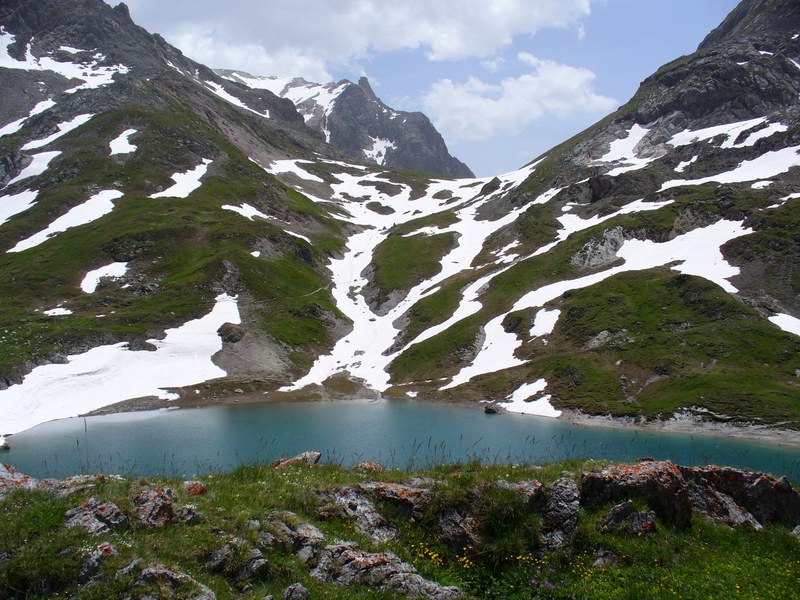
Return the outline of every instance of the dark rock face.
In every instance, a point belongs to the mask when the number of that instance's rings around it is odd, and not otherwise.
[[[85,501],[81,506],[68,510],[65,515],[67,527],[82,527],[92,534],[106,533],[126,523],[127,518],[114,503],[92,497]]]
[[[542,511],[543,529],[542,537],[544,546],[548,549],[553,550],[561,548],[569,543],[577,527],[580,504],[580,492],[575,481],[568,478],[562,478],[552,483],[547,489],[546,498]]]
[[[350,85],[341,93],[327,120],[327,127],[330,132],[330,144],[353,156],[364,157],[365,151],[373,147],[374,139],[386,140],[394,144],[386,149],[384,157],[378,159],[380,164],[412,170],[457,177],[474,177],[471,169],[450,155],[443,139],[424,114],[396,111],[385,105],[373,92],[366,78],[361,78],[357,85]]]
[[[729,514],[730,524],[748,524],[757,528],[752,518],[762,525],[770,523],[778,523],[789,526],[800,524],[800,496],[785,477],[777,479],[764,473],[750,472],[732,468],[708,466],[710,467],[680,467],[680,471],[687,480],[700,488],[704,504],[698,502],[696,507],[705,509],[712,518],[725,521],[725,515]],[[742,508],[738,511],[730,507],[730,501]]]
[[[631,465],[614,465],[599,471],[592,471],[583,474],[581,504],[589,509],[607,502],[638,498],[648,503],[662,521],[679,528],[688,528],[692,514],[692,508],[687,484],[678,467],[667,461],[646,461]]]

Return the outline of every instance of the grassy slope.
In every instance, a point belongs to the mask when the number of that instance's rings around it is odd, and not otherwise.
[[[316,514],[322,504],[310,491],[374,480],[376,474],[329,465],[283,468],[255,466],[203,478],[209,492],[189,499],[178,480],[150,479],[148,485],[168,485],[178,492],[178,505],[191,502],[204,515],[200,525],[171,525],[159,530],[143,530],[131,524],[112,533],[93,537],[78,529],[63,528],[63,513],[90,495],[115,502],[130,518],[133,514],[130,498],[146,483],[141,480],[111,480],[65,499],[40,492],[14,492],[0,503],[0,590],[5,597],[34,599],[63,595],[84,600],[127,596],[133,578],[116,573],[137,556],[148,564],[160,562],[183,571],[212,588],[221,600],[232,598],[259,599],[270,593],[280,598],[281,589],[299,580],[317,597],[347,599],[384,597],[367,588],[340,588],[317,582],[308,576],[308,568],[289,550],[262,548],[270,563],[269,575],[253,581],[250,590],[208,570],[209,555],[233,535],[245,540],[240,559],[245,556],[247,547],[258,547],[257,531],[247,524],[251,518],[264,523],[270,511],[292,510],[304,521],[313,522],[330,538],[358,541],[364,549],[393,551],[431,580],[462,587],[468,598],[712,598],[734,597],[787,598],[800,593],[796,577],[800,543],[786,528],[774,526],[758,533],[695,521],[688,531],[678,531],[659,522],[655,535],[645,538],[598,533],[598,525],[609,507],[582,512],[573,551],[539,555],[535,540],[540,518],[523,504],[522,495],[504,490],[487,491],[480,508],[487,542],[479,554],[467,548],[457,551],[443,545],[432,532],[433,510],[462,505],[475,485],[500,479],[552,481],[565,475],[575,476],[600,464],[571,462],[546,466],[457,464],[414,473],[395,471],[379,475],[381,480],[402,480],[411,475],[428,476],[441,480],[436,498],[420,524],[410,523],[408,516],[385,504],[378,509],[399,527],[399,538],[379,547],[365,540],[349,522],[337,517],[322,519]],[[118,552],[104,563],[94,584],[79,588],[76,583],[79,566],[99,543],[108,540]],[[611,551],[619,560],[606,566],[594,566],[597,550]]]
[[[55,144],[66,153],[50,167],[36,206],[16,216],[0,228],[0,245],[7,247],[38,230],[100,189],[121,188],[126,196],[116,201],[114,211],[91,224],[69,230],[22,254],[0,254],[2,313],[0,328],[0,374],[26,362],[37,362],[106,334],[115,340],[148,336],[206,313],[231,265],[239,274],[235,286],[249,291],[257,300],[269,302],[269,307],[261,312],[262,326],[280,343],[299,352],[293,357],[301,368],[332,342],[318,316],[322,312],[338,314],[326,288],[323,266],[329,253],[342,249],[341,225],[311,201],[284,186],[248,160],[246,156],[186,110],[173,104],[168,111],[132,107],[104,113]],[[87,296],[78,288],[84,273],[121,257],[133,258],[132,268],[145,281],[158,283],[158,293],[144,296],[112,286]],[[239,205],[245,201],[285,220],[311,224],[320,234],[314,247],[259,219],[252,221],[220,208],[224,204]],[[172,185],[169,174],[195,167],[202,157],[215,159],[201,186],[186,199],[148,198],[157,188]],[[108,156],[107,142],[127,126],[137,128],[137,152],[120,160]],[[49,318],[33,311],[37,308],[48,309],[62,302],[76,313],[67,317]],[[256,243],[267,244],[275,251],[258,261],[248,254]],[[105,314],[99,334],[96,314]]]

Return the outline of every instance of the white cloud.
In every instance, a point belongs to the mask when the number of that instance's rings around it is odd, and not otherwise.
[[[302,2],[264,2],[260,0],[230,0],[221,4],[216,0],[128,0],[133,18],[152,31],[158,31],[192,58],[216,67],[245,68],[257,74],[290,74],[320,80],[332,65],[343,65],[374,53],[407,49],[422,49],[430,60],[449,60],[490,57],[499,49],[510,44],[515,36],[534,34],[538,29],[571,27],[589,14],[591,0],[439,0],[406,0],[400,4],[379,0],[306,0]]]
[[[562,118],[578,113],[605,113],[619,105],[615,99],[598,94],[591,88],[595,76],[592,71],[538,58],[528,53],[520,52],[516,58],[532,68],[532,72],[516,77],[505,78],[499,84],[487,83],[476,77],[471,77],[464,83],[456,83],[446,78],[433,84],[423,98],[425,110],[445,138],[479,140],[489,139],[497,133],[512,133],[519,132],[536,120],[552,116]]]

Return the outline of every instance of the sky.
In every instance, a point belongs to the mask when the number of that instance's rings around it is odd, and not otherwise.
[[[694,51],[703,38],[738,4],[738,0],[424,0],[190,0],[126,0],[134,21],[153,33],[158,33],[193,59],[213,68],[241,69],[255,75],[299,76],[316,83],[368,77],[375,93],[393,109],[424,112],[442,134],[452,154],[467,164],[480,177],[512,171],[587,127],[629,100],[642,80],[669,61]]]

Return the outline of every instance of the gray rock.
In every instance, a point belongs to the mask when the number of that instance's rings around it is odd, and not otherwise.
[[[700,484],[695,481],[689,481],[689,494],[692,505],[693,515],[715,523],[727,525],[731,527],[748,527],[758,531],[764,528],[751,513],[741,507],[729,496],[709,486]]]
[[[476,507],[474,503],[464,512],[451,508],[444,511],[438,516],[436,524],[436,534],[438,538],[452,548],[459,550],[467,547],[478,548],[483,541],[480,532],[480,521],[475,511]]]
[[[389,482],[369,482],[360,484],[359,488],[379,499],[390,503],[406,510],[410,513],[412,520],[417,521],[423,517],[425,509],[433,498],[433,493],[430,489],[408,484]]]
[[[285,600],[302,600],[310,597],[310,592],[299,582],[289,586],[282,591],[281,597]]]
[[[114,503],[100,500],[93,497],[85,501],[79,506],[67,511],[65,517],[67,527],[82,527],[92,534],[106,533],[127,523],[127,518]]]
[[[321,453],[316,451],[307,451],[290,458],[282,457],[276,460],[273,465],[277,467],[283,467],[301,464],[308,464],[313,465],[318,463],[321,457]]]
[[[320,498],[335,505],[341,516],[354,521],[357,529],[376,543],[382,543],[394,539],[397,535],[397,529],[377,511],[373,503],[354,487],[345,487],[343,488],[316,492]]]
[[[519,481],[514,483],[503,480],[499,480],[494,484],[500,488],[519,492],[521,494],[526,498],[529,505],[534,505],[538,500],[543,486],[539,481],[535,480]]]
[[[141,572],[134,585],[135,586],[147,583],[156,584],[160,587],[168,589],[167,596],[172,596],[175,591],[180,589],[183,594],[188,587],[192,590],[191,595],[185,596],[191,600],[216,600],[216,596],[213,591],[203,584],[197,581],[188,575],[175,569],[170,568],[160,563],[156,563],[144,568]]]
[[[563,547],[571,541],[578,524],[578,517],[580,506],[580,495],[578,487],[575,481],[569,478],[562,478],[553,482],[547,489],[546,498],[542,511],[542,542],[544,547],[550,550],[555,550]]]
[[[115,547],[108,543],[102,543],[93,551],[80,567],[78,578],[80,583],[84,584],[91,580],[99,571],[102,563],[108,558],[116,553]]]
[[[136,495],[132,501],[136,510],[137,522],[142,526],[146,528],[161,528],[172,522],[175,517],[173,503],[175,496],[174,492],[169,488],[158,487],[154,489],[145,490]]]
[[[795,527],[792,532],[792,535],[798,538],[800,538],[800,525],[799,525]]]
[[[350,541],[326,546],[320,550],[317,564],[311,571],[311,576],[320,581],[344,587],[352,585],[365,585],[377,590],[386,591],[396,595],[414,598],[427,598],[435,600],[445,600],[463,597],[461,591],[454,587],[446,587],[422,577],[410,564],[403,562],[392,552],[371,553],[360,550],[356,544]]]

